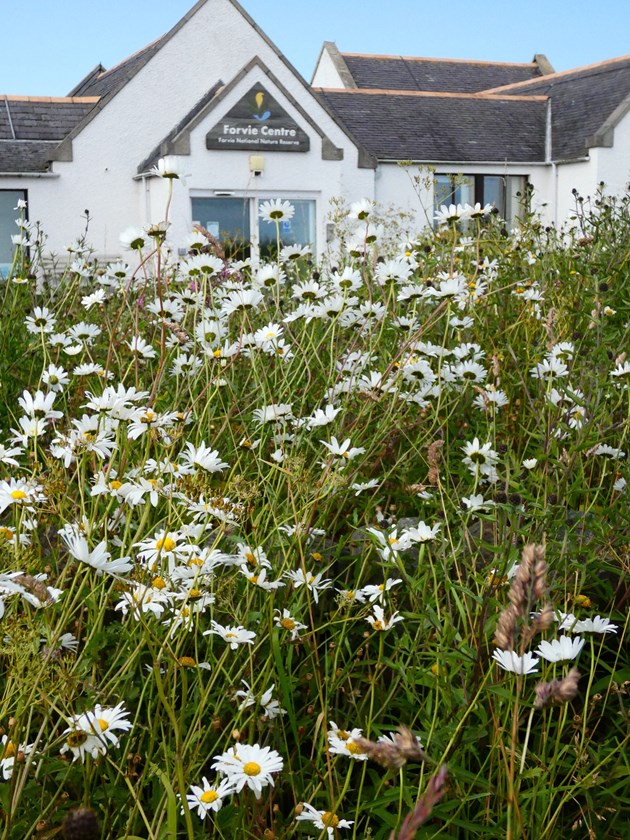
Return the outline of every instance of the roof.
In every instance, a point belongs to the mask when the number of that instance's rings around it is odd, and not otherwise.
[[[496,96],[444,93],[410,92],[391,90],[340,90],[318,89],[318,95],[367,150],[380,159],[437,162],[532,162],[545,160],[545,145],[546,101],[544,97],[500,95]]]
[[[94,97],[32,97],[0,96],[0,172],[7,173],[37,172],[48,171],[52,151],[95,105],[98,99]]]
[[[504,95],[527,95],[531,94],[548,96],[551,100],[552,134],[552,156],[554,160],[574,159],[586,155],[589,147],[600,142],[593,140],[613,113],[630,95],[630,55],[575,69],[551,74],[540,79],[501,87],[489,92]]]
[[[541,78],[543,74],[540,65],[535,61],[527,64],[394,56],[339,53],[358,89],[391,89],[411,91],[454,92],[471,93],[526,80]]]
[[[123,60],[113,67],[107,70],[100,64],[93,70],[70,92],[70,96],[96,96],[101,97],[117,91],[143,67],[160,48],[168,36],[165,35]]]

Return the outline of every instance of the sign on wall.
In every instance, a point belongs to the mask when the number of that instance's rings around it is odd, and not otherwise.
[[[212,129],[206,136],[206,148],[212,150],[283,151],[296,152],[305,152],[309,150],[309,137],[266,90],[262,85],[255,85],[229,111]]]

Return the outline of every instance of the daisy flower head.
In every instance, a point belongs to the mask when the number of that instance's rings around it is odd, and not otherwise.
[[[203,635],[219,635],[225,642],[229,644],[231,649],[236,650],[239,645],[249,644],[253,644],[256,635],[254,632],[246,630],[243,626],[223,626],[212,620],[212,629],[204,631]]]
[[[28,332],[33,334],[48,333],[52,333],[55,327],[56,319],[48,308],[44,307],[35,307],[32,315],[25,317],[25,324]]]
[[[550,662],[570,661],[578,657],[586,641],[578,636],[572,638],[563,634],[559,639],[554,639],[550,641],[541,641],[536,651],[539,656]]]
[[[258,214],[261,219],[270,223],[274,222],[287,221],[293,218],[295,212],[295,208],[290,202],[279,199],[273,199],[259,203],[259,210]]]
[[[303,585],[312,593],[314,602],[318,604],[319,596],[319,591],[328,588],[333,582],[329,579],[322,580],[324,573],[319,573],[315,575],[310,572],[299,569],[300,570],[286,572],[285,575],[293,581],[294,588],[298,588]]]
[[[428,525],[423,521],[420,521],[417,526],[405,529],[405,533],[408,539],[413,543],[422,543],[432,541],[436,539],[440,530],[440,524],[436,523],[433,527]]]
[[[331,436],[331,443],[322,440],[318,441],[323,444],[335,458],[339,459],[343,463],[344,460],[351,460],[361,454],[365,453],[365,448],[361,447],[351,447],[351,438],[346,438],[341,444],[335,436]]]
[[[329,721],[331,729],[327,732],[328,746],[328,752],[333,755],[342,755],[359,761],[363,761],[367,760],[368,756],[359,745],[356,741],[362,737],[362,729],[358,728],[354,728],[349,731],[340,729],[333,720]]]
[[[388,578],[384,583],[376,585],[365,585],[360,591],[363,596],[368,598],[371,603],[378,602],[382,602],[385,593],[388,592],[395,586],[402,583],[402,579],[394,579]]]
[[[266,423],[282,423],[293,419],[292,408],[292,404],[271,404],[254,410],[253,415],[258,425],[262,425]]]
[[[50,364],[47,369],[42,375],[42,381],[47,387],[49,391],[57,393],[63,391],[64,387],[69,384],[70,380],[68,373],[64,368],[53,364]]]
[[[0,740],[0,778],[6,782],[11,779],[16,761],[22,762],[33,752],[34,744],[15,744],[5,733]]]
[[[185,443],[185,452],[182,457],[182,459],[186,465],[191,467],[198,466],[211,473],[220,472],[229,467],[228,463],[221,460],[217,449],[213,450],[202,441],[200,445],[196,447],[190,442]]]
[[[537,672],[539,660],[535,658],[531,652],[527,652],[520,657],[515,651],[509,650],[494,649],[493,657],[500,667],[507,671],[520,675],[526,675]]]
[[[321,831],[326,830],[328,838],[333,838],[336,830],[340,828],[348,828],[352,826],[353,822],[339,818],[335,813],[328,811],[318,811],[311,805],[307,803],[302,803],[300,812],[296,817],[296,821],[308,821],[312,823],[314,827]]]
[[[291,641],[295,641],[300,638],[299,634],[300,630],[308,630],[307,626],[297,621],[291,614],[289,610],[283,609],[281,613],[277,608],[274,612],[275,613],[274,622],[275,626],[291,633]]]
[[[167,155],[158,160],[157,164],[150,171],[152,175],[167,179],[178,179],[183,178],[183,163],[178,156],[172,155]]]
[[[402,616],[396,611],[391,615],[389,619],[385,618],[383,608],[377,604],[373,604],[373,615],[369,615],[365,618],[371,625],[373,629],[378,632],[383,632],[391,629],[394,625],[396,623],[404,620]]]
[[[489,477],[495,472],[494,468],[499,459],[497,452],[493,450],[490,442],[481,445],[479,440],[476,436],[472,442],[467,442],[462,449],[465,454],[463,461],[473,476],[483,475]]]
[[[612,624],[608,618],[596,614],[595,618],[589,618],[575,621],[572,627],[573,632],[580,633],[588,632],[602,634],[617,633],[617,625]]]
[[[189,791],[186,795],[187,804],[190,811],[196,811],[198,816],[202,821],[212,812],[217,813],[222,806],[225,798],[233,793],[234,789],[233,783],[227,778],[221,780],[217,783],[211,784],[204,775],[201,785],[191,785]]]
[[[222,754],[214,757],[212,768],[227,778],[236,793],[247,787],[253,791],[257,799],[261,799],[262,789],[268,785],[274,785],[273,774],[280,772],[283,768],[283,760],[279,753],[269,747],[261,747],[257,744],[252,745],[238,744]]]

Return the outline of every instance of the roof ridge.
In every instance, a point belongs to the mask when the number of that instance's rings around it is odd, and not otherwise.
[[[382,54],[373,54],[349,52],[340,52],[341,56],[357,57],[390,60],[397,60],[427,62],[440,62],[470,64],[490,66],[531,67],[538,67],[538,63],[534,61],[528,62],[518,62],[490,61],[475,59],[465,59],[413,56]]]
[[[614,69],[613,65],[618,63],[630,61],[630,53],[610,59],[606,59],[598,62],[561,71],[558,71],[535,78],[487,89],[480,93],[490,94],[552,81],[560,77],[592,72],[599,69],[603,70]]]
[[[367,88],[334,88],[314,87],[313,91],[323,93],[334,93],[368,95],[394,95],[418,97],[451,98],[458,98],[478,100],[511,100],[546,101],[548,96],[540,94],[524,95],[520,96],[495,94],[484,91],[472,93],[464,92],[448,92]]]
[[[168,33],[165,33],[144,46],[119,61],[111,67],[98,74],[97,79],[101,79],[111,73],[119,69],[129,62],[154,46],[167,36]]]

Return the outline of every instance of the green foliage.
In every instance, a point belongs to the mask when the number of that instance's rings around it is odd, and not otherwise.
[[[334,836],[390,840],[445,762],[449,783],[416,837],[494,838],[622,837],[628,806],[627,712],[630,665],[623,659],[630,536],[626,493],[630,371],[627,365],[629,201],[600,195],[591,208],[578,199],[574,228],[556,232],[531,215],[509,237],[496,219],[477,219],[463,235],[452,225],[400,245],[391,233],[372,243],[369,218],[350,231],[347,207],[336,206],[342,245],[334,266],[316,273],[305,258],[272,264],[280,282],[246,264],[198,267],[217,253],[212,242],[176,266],[157,240],[138,253],[138,267],[99,267],[81,245],[60,277],[5,284],[0,332],[0,535],[2,626],[0,720],[0,839],[53,835],[69,812],[82,804],[97,812],[104,838],[281,838],[326,835],[311,822],[295,820],[304,803],[353,823]],[[510,581],[524,545],[546,546],[546,600],[559,613],[611,618],[617,633],[584,633],[578,692],[564,703],[535,708],[535,684],[565,677],[570,663],[539,661],[536,677],[505,672],[492,659],[498,617],[515,596]],[[269,746],[284,762],[258,800],[247,787],[200,820],[190,787],[215,782],[215,758],[238,744]],[[427,759],[388,769],[368,760],[352,729],[375,741],[401,725],[419,734]],[[86,720],[101,721],[122,702],[130,725],[103,729],[94,755],[75,756],[67,745]],[[524,635],[542,601],[530,594],[518,626]],[[554,621],[515,653],[560,635]],[[340,755],[330,751],[332,721],[342,730]],[[255,636],[231,647],[239,628]],[[362,253],[345,246],[363,236]],[[234,296],[258,292],[246,306]],[[35,306],[48,309],[33,327]]]

